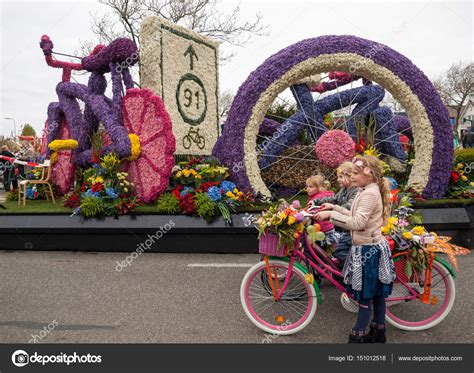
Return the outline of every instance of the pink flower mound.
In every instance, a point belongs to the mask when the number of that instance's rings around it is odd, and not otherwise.
[[[170,117],[165,108],[161,98],[155,95],[148,89],[129,88],[122,104],[124,123],[129,132],[137,135],[140,139],[141,153],[137,161],[129,161],[125,167],[141,201],[146,203],[152,201],[167,188],[174,163],[174,155],[176,143],[172,130],[172,125]]]
[[[330,167],[335,168],[345,161],[353,158],[355,154],[355,144],[351,137],[345,132],[341,130],[333,130],[325,133],[319,138],[316,144],[315,151],[318,158],[322,163]]]
[[[68,193],[71,189],[73,185],[75,177],[75,173],[76,169],[75,163],[70,162],[70,157],[71,151],[67,150],[58,152],[58,157],[56,163],[52,167],[51,179],[53,184],[56,186],[56,190],[57,194],[62,195]],[[68,124],[64,118],[60,125],[59,136],[56,138],[62,140],[71,138]]]
[[[40,146],[40,154],[44,156],[46,154],[47,150],[47,145],[48,129],[48,122],[46,119],[45,124],[42,134]]]

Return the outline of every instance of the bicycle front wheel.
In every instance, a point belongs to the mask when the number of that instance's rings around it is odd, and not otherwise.
[[[312,285],[307,283],[303,271],[295,266],[289,273],[289,263],[276,259],[269,259],[270,276],[265,262],[261,261],[252,267],[245,275],[241,287],[241,302],[245,312],[254,325],[265,332],[277,335],[288,335],[296,333],[305,328],[311,321],[316,311],[317,305],[316,291]],[[287,286],[278,302],[274,299],[270,277],[273,281],[273,286],[276,286],[276,278],[280,286],[284,285],[287,275],[291,275]]]
[[[410,331],[419,331],[428,329],[433,327],[440,323],[449,313],[453,305],[455,298],[455,284],[453,278],[448,270],[443,265],[438,262],[433,262],[432,275],[431,298],[429,303],[422,303],[419,296],[423,293],[424,289],[418,282],[408,282],[405,273],[405,259],[401,257],[395,261],[395,266],[397,277],[393,285],[393,291],[389,298],[386,299],[387,307],[386,320],[392,325],[400,329]],[[415,291],[418,295],[415,299],[409,300],[403,298],[409,298],[411,294],[407,286]],[[421,277],[421,282],[425,279]]]

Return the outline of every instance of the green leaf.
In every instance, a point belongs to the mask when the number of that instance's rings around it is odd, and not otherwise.
[[[411,263],[407,258],[405,268],[405,272],[408,278],[411,278],[413,272],[412,271],[412,267]]]

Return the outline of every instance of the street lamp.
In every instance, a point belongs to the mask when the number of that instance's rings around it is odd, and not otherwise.
[[[14,118],[5,117],[4,119],[11,120],[15,121],[14,122],[14,133],[15,137],[17,135],[16,126],[16,122]]]

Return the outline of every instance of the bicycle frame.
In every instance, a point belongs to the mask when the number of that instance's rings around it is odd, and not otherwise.
[[[315,250],[308,240],[307,236],[304,232],[302,236],[297,240],[289,262],[288,274],[285,278],[284,284],[280,287],[278,278],[275,274],[275,286],[270,272],[268,273],[271,286],[275,301],[279,301],[287,286],[291,278],[293,271],[294,263],[297,258],[309,263],[314,270],[330,282],[339,290],[345,293],[346,291],[345,287],[339,282],[334,279],[330,274],[342,277],[342,273],[341,272],[323,250],[322,248],[317,245]],[[411,295],[410,296],[394,298],[387,298],[386,301],[389,302],[410,301],[419,298],[420,294],[413,289],[404,282],[403,281],[399,281],[408,291]],[[305,245],[302,246],[308,249],[310,256],[309,258],[299,249],[299,243],[301,238],[304,239]],[[265,256],[268,272],[270,271],[267,257]],[[346,294],[352,299],[354,299],[351,294]],[[274,291],[276,287],[277,292]]]
[[[65,116],[70,126],[72,138],[78,141],[79,146],[74,152],[76,163],[84,167],[90,162],[92,153],[90,135],[97,130],[100,121],[102,122],[111,140],[112,144],[104,150],[104,154],[113,151],[120,157],[130,157],[131,145],[127,130],[123,125],[122,110],[123,83],[126,89],[133,88],[134,84],[128,67],[134,64],[137,60],[133,60],[126,66],[121,66],[118,62],[137,52],[136,46],[129,40],[123,39],[117,39],[106,46],[97,46],[90,55],[82,59],[81,64],[73,64],[68,62],[53,60],[51,55],[53,46],[49,37],[43,36],[40,45],[44,52],[46,61],[50,66],[63,69],[62,82],[58,83],[56,90],[58,95],[59,101],[50,104],[48,108],[48,120],[49,124],[61,122],[61,117]],[[70,82],[71,70],[86,70],[91,72],[87,86],[82,84]],[[107,85],[104,73],[111,72],[112,84],[112,100],[104,95]],[[60,129],[58,125],[52,127],[48,134],[48,143],[57,138]],[[84,115],[80,109],[77,99],[82,100],[85,104]],[[50,156],[51,152],[48,148],[46,156]]]

